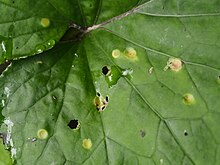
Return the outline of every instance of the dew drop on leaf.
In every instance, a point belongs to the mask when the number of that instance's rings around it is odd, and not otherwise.
[[[43,45],[37,45],[35,48],[35,50],[37,54],[41,53],[45,50],[45,46]]]
[[[48,41],[46,45],[46,49],[51,49],[55,44],[56,43],[55,40],[52,39]]]

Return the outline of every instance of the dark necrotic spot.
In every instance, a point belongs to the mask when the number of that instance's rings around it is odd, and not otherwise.
[[[140,133],[141,137],[144,137],[146,135],[145,131],[141,130],[140,129]]]
[[[188,135],[187,131],[184,131],[184,136],[188,136]]]
[[[105,99],[106,101],[107,103],[109,101],[109,97],[107,95]]]
[[[109,72],[109,68],[106,66],[105,65],[102,69],[102,73],[105,75],[107,75]]]
[[[104,110],[106,107],[104,106],[100,109]]]
[[[78,125],[78,120],[71,120],[68,124],[68,126],[72,129],[76,129]]]
[[[100,97],[101,96],[99,92],[97,92],[97,96]]]

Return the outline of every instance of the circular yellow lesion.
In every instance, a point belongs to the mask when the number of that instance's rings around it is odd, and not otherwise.
[[[195,104],[196,101],[193,95],[189,93],[185,93],[187,94],[184,94],[183,99],[184,104],[189,105]]]
[[[122,52],[118,49],[114,49],[112,52],[112,56],[113,58],[117,58],[120,57],[121,53]]]
[[[40,24],[45,28],[46,28],[50,26],[50,20],[47,18],[41,18]]]
[[[131,60],[137,60],[138,58],[137,59],[137,54],[136,50],[132,47],[127,47],[124,51],[124,53],[125,57],[126,57]]]
[[[37,133],[38,138],[41,139],[46,139],[48,137],[48,133],[47,130],[43,129],[39,129]]]
[[[84,148],[88,150],[91,149],[92,145],[92,143],[91,139],[87,138],[88,139],[83,139],[82,145],[83,147]]]
[[[181,70],[182,68],[182,63],[181,59],[177,58],[170,58],[167,63],[167,67],[171,69],[173,71],[177,72]]]

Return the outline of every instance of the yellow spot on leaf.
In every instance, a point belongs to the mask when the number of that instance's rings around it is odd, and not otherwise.
[[[50,26],[50,20],[47,18],[42,18],[40,23],[41,23],[42,26],[46,28]]]
[[[39,129],[37,133],[38,138],[41,139],[46,139],[48,137],[48,133],[47,130],[43,129]]]
[[[91,149],[92,145],[92,143],[91,139],[87,138],[89,139],[84,139],[82,145],[84,148],[88,150]]]
[[[192,95],[193,94],[187,93],[183,96],[183,100],[184,104],[189,105],[195,104],[196,101],[195,100],[194,96]]]

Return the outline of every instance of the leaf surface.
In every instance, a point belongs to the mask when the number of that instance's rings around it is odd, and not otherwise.
[[[134,12],[103,23],[84,35],[83,39],[77,42],[63,43],[56,45],[53,49],[36,56],[14,62],[3,75],[0,82],[0,92],[5,103],[3,107],[3,115],[14,123],[12,136],[17,153],[15,158],[19,164],[114,164],[206,164],[219,164],[219,128],[218,124],[220,104],[218,100],[220,96],[219,75],[219,38],[220,32],[219,28],[220,23],[219,10],[216,6],[218,1],[207,2],[203,1],[198,2],[186,1],[154,1],[147,2],[132,2],[134,8],[137,3],[142,5]],[[177,72],[173,71],[167,62],[171,59],[180,59],[182,63],[182,69]],[[96,22],[102,21],[113,16],[117,11],[109,11],[110,16],[101,12]],[[45,139],[40,139],[37,134],[39,129],[46,129],[49,136]],[[191,94],[196,101],[191,104],[186,104],[186,94]],[[83,148],[84,139],[91,139],[92,145],[90,149]],[[71,129],[71,120],[80,122],[79,129]],[[119,58],[112,52],[116,49],[120,51]],[[83,15],[89,25],[95,18],[88,19]],[[98,112],[97,108],[101,107],[106,106],[103,112]],[[135,54],[127,54],[127,50],[136,50]],[[105,100],[109,100],[108,104],[104,104]]]

